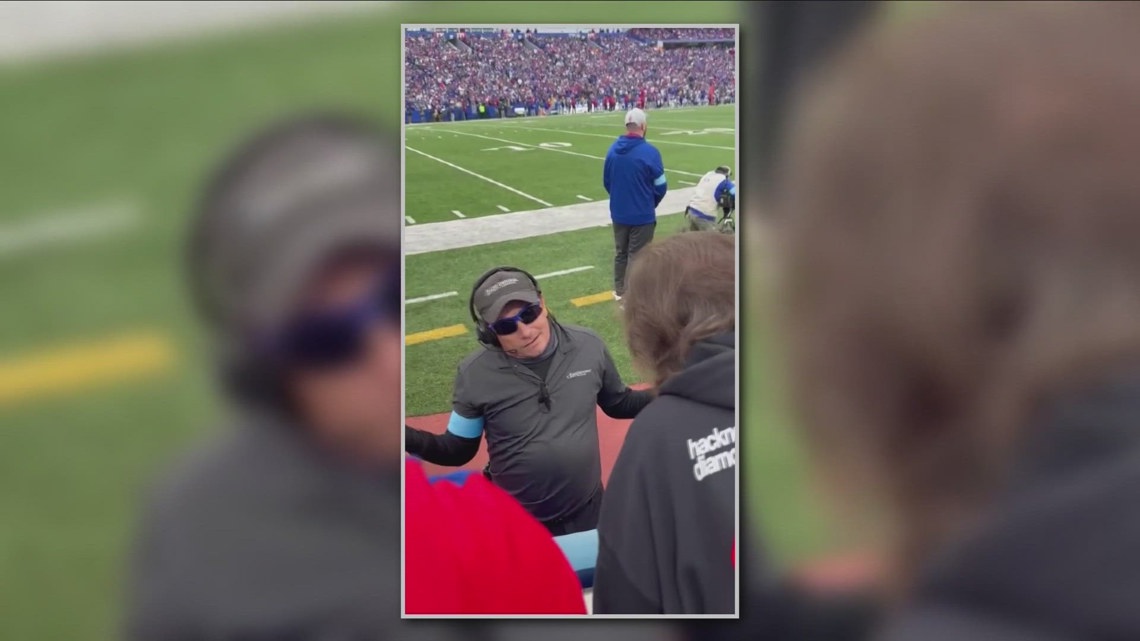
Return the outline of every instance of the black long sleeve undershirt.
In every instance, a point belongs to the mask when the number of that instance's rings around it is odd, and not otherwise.
[[[622,392],[615,394],[607,394],[604,389],[598,394],[597,402],[605,414],[611,418],[618,419],[632,419],[655,398],[654,390],[636,390],[626,387]]]
[[[477,454],[482,437],[468,438],[461,437],[449,432],[437,434],[421,430],[405,425],[405,451],[423,460],[437,465],[450,466],[461,466],[471,461]]]

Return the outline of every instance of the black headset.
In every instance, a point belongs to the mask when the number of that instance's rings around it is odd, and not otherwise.
[[[484,319],[480,318],[474,307],[474,297],[485,281],[495,274],[508,271],[518,272],[523,274],[530,280],[540,297],[542,296],[541,288],[536,278],[527,271],[511,266],[499,266],[487,271],[478,278],[473,285],[469,299],[469,311],[475,326],[477,339],[480,344],[490,349],[502,349],[498,337]]]

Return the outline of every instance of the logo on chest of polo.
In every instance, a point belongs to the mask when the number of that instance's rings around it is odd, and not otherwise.
[[[566,377],[568,380],[588,375],[592,372],[592,369],[585,369],[587,370],[582,370],[568,373]]]

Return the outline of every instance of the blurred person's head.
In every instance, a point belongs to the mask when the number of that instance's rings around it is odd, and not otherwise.
[[[284,121],[243,143],[221,166],[207,186],[193,232],[190,250],[193,289],[221,356],[227,388],[240,403],[266,407],[286,413],[318,440],[369,461],[383,460],[399,450],[401,364],[399,223],[399,159],[393,148],[368,125],[347,117],[321,115]]]
[[[550,317],[537,282],[529,273],[513,268],[498,268],[480,277],[475,283],[471,300],[472,312],[476,316],[481,342],[488,346],[500,349],[509,356],[521,359],[533,359],[543,355],[550,343],[551,336]]]
[[[693,346],[703,340],[735,329],[735,241],[731,235],[708,232],[692,232],[678,234],[651,244],[639,252],[630,269],[623,298],[626,336],[635,365],[658,386],[682,370]]]
[[[1034,416],[1048,400],[1099,377],[1116,364],[1140,358],[1140,191],[1135,177],[1140,167],[1140,76],[1133,67],[1140,54],[1140,12],[1133,4],[1051,5],[965,5],[914,23],[888,23],[857,41],[811,88],[790,142],[782,204],[787,225],[786,306],[797,407],[828,483],[886,527],[898,587],[907,585],[920,563],[980,516],[1021,456]]]

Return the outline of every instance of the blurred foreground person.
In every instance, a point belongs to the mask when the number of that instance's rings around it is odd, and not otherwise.
[[[593,611],[603,614],[732,614],[736,609],[735,575],[736,461],[735,239],[727,234],[679,234],[645,248],[631,267],[625,301],[625,319],[630,350],[637,366],[652,377],[658,396],[634,419],[612,472],[598,527],[599,544]]]
[[[144,515],[133,566],[127,636],[133,639],[337,639],[410,638],[399,627],[400,402],[401,368],[399,212],[390,205],[399,172],[399,156],[367,126],[337,117],[312,117],[286,122],[261,134],[236,151],[208,185],[193,227],[189,256],[193,290],[218,354],[223,388],[232,407],[231,425],[174,470],[157,488]]]
[[[579,581],[567,558],[546,529],[506,492],[495,486],[477,472],[463,471],[428,480],[420,462],[409,458],[406,462],[406,486],[405,612],[410,615],[468,615],[587,614]],[[456,528],[469,545],[456,545]]]
[[[1140,639],[1140,429],[1140,127],[1136,115],[1140,110],[1140,7],[1126,3],[1039,5],[958,5],[918,23],[890,24],[860,40],[822,78],[796,113],[802,118],[790,139],[783,209],[788,224],[786,302],[797,405],[817,460],[845,506],[873,520],[885,535],[887,615],[882,638],[898,641],[1093,639]]]

